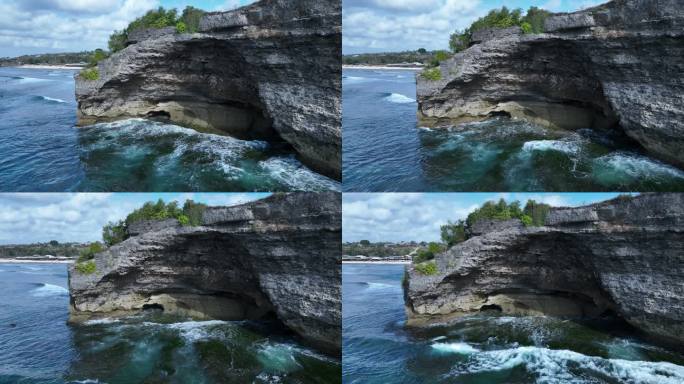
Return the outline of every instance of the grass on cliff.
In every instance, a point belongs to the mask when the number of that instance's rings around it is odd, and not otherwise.
[[[87,248],[81,250],[79,256],[77,260],[78,263],[94,259],[95,254],[105,250],[101,242],[95,242],[90,244]]]
[[[422,77],[427,80],[434,81],[440,80],[443,77],[439,68],[429,68],[424,70],[421,73],[421,77]]]
[[[422,274],[423,275],[434,275],[438,273],[438,269],[435,263],[436,262],[425,262],[427,263],[418,264],[414,266],[415,270]]]
[[[80,76],[85,79],[93,81],[99,79],[99,73],[98,69],[94,68],[87,68],[80,72]]]
[[[94,261],[92,260],[88,260],[90,261],[80,262],[75,265],[75,267],[76,271],[82,274],[92,274],[96,272],[96,266]]]

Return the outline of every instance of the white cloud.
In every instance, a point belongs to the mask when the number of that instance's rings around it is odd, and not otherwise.
[[[56,240],[61,242],[74,241],[83,242],[101,240],[101,229],[107,222],[120,220],[147,201],[156,200],[159,195],[143,194],[75,193],[8,194],[0,194],[0,244],[11,244],[41,242]],[[181,204],[187,199],[191,199],[211,205],[235,205],[264,197],[267,194],[227,193],[163,195],[165,201],[178,200]]]

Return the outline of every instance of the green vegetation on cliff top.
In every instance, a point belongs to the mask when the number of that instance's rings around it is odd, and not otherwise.
[[[452,51],[457,52],[461,51],[469,47],[471,42],[472,34],[477,31],[488,28],[507,28],[515,26],[520,26],[524,33],[544,33],[544,22],[552,13],[537,7],[530,7],[524,17],[520,8],[510,10],[505,6],[500,9],[493,9],[486,15],[473,22],[471,26],[461,31],[455,31],[450,37],[449,44]]]

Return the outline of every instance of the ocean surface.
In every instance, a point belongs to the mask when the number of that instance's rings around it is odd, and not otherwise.
[[[546,317],[473,316],[423,330],[410,330],[404,327],[405,320],[404,305],[401,283],[404,269],[403,265],[364,265],[344,264],[343,272],[343,382],[348,384],[423,383],[495,384],[499,383],[514,384],[532,383],[547,384],[679,384],[684,382],[684,356],[664,349],[637,338],[629,328],[613,322],[586,324]]]
[[[219,191],[238,191],[341,190],[340,183],[311,171],[298,160],[290,149],[278,147],[262,141],[246,141],[224,136],[202,133],[174,125],[139,119],[132,119],[80,128],[76,127],[76,104],[74,92],[74,70],[0,68],[0,191]]]
[[[459,125],[444,129],[431,129],[417,126],[415,72],[404,70],[372,70],[344,69],[343,74],[343,176],[344,190],[350,192],[379,191],[551,191],[679,191],[684,189],[684,171],[645,155],[640,149],[618,137],[588,129],[571,132],[552,130],[524,122],[503,118],[495,118],[489,121]]]
[[[0,370],[0,384],[32,384],[95,383],[121,384],[154,383],[176,383],[180,384],[209,383],[340,383],[340,363],[301,345],[294,336],[274,325],[243,322],[207,321],[199,322],[176,318],[153,312],[121,320],[99,320],[76,326],[67,325],[69,303],[66,266],[51,264],[0,264]]]

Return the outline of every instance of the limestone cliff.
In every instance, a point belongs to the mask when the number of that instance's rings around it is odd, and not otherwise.
[[[299,334],[312,345],[334,354],[339,354],[341,347],[341,201],[339,193],[297,193],[273,196],[259,201],[232,207],[210,207],[204,213],[202,226],[186,227],[167,223],[158,226],[144,225],[135,227],[135,236],[95,256],[96,272],[91,274],[78,273],[73,266],[69,268],[69,280],[71,307],[70,321],[78,322],[92,318],[128,315],[147,308],[162,308],[166,312],[202,319],[218,319],[229,320],[258,319],[273,313],[285,325]]]
[[[409,266],[405,291],[406,307],[410,324],[418,325],[487,310],[496,310],[504,313],[533,315],[542,314],[576,317],[594,317],[609,313],[615,313],[634,326],[650,335],[671,342],[684,342],[684,207],[684,194],[647,194],[632,198],[622,198],[584,207],[551,209],[544,227],[526,227],[519,225],[490,226],[491,232],[486,232],[487,226],[480,226],[481,234],[455,246],[436,257],[437,275],[425,276]]]
[[[524,35],[516,28],[497,34],[478,33],[476,44],[440,65],[440,80],[431,81],[418,76],[417,95],[421,124],[428,125],[485,119],[494,115],[508,115],[549,126],[568,129],[585,128],[617,129],[640,144],[655,156],[684,168],[684,76],[684,9],[680,0],[614,0],[603,5],[575,13],[553,15],[546,20],[545,33]]]
[[[305,164],[318,171],[336,179],[341,179],[341,3],[336,0],[264,0],[233,11],[208,13],[201,20],[199,33],[179,34],[164,30],[137,33],[129,38],[129,46],[98,64],[99,79],[91,81],[76,75],[76,95],[78,103],[78,120],[80,125],[132,117],[165,119],[195,129],[230,135],[245,139],[285,140],[293,146]]]

